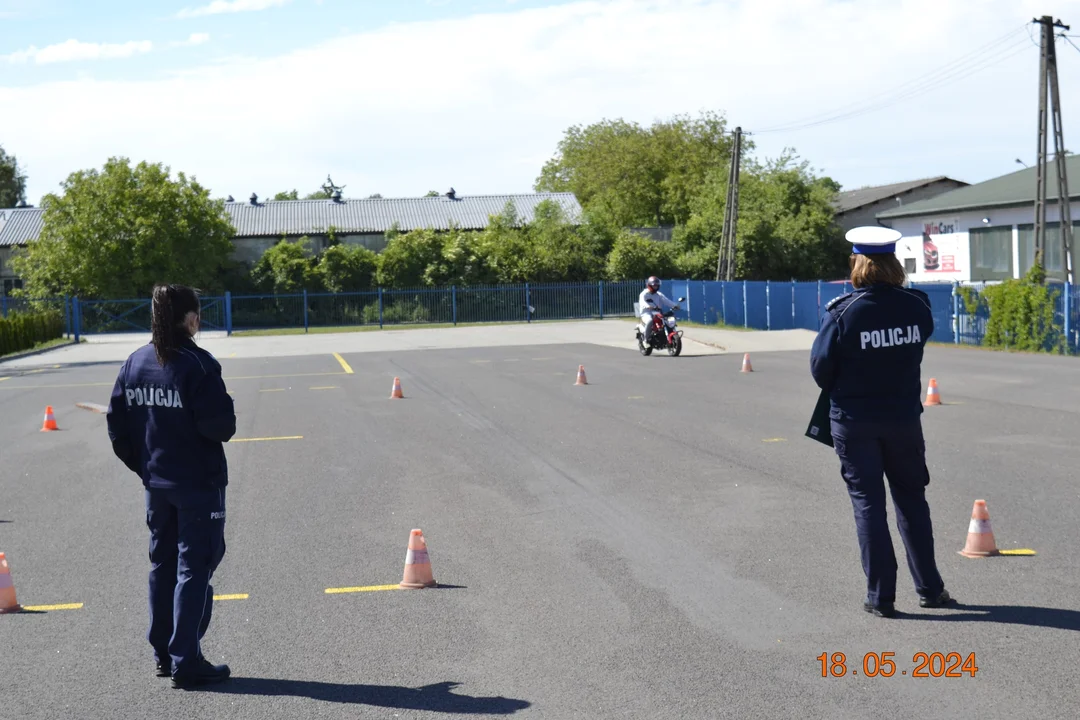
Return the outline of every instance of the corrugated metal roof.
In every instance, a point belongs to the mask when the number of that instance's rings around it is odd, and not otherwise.
[[[272,237],[324,233],[331,225],[338,234],[384,233],[396,223],[401,231],[425,229],[447,230],[453,225],[465,230],[478,230],[488,227],[490,216],[502,213],[508,202],[513,205],[519,222],[531,222],[540,203],[548,199],[560,206],[569,221],[581,222],[582,209],[573,193],[537,193],[510,195],[457,196],[453,200],[446,196],[395,199],[266,201],[254,205],[249,202],[225,203],[226,212],[236,229],[236,237]],[[37,237],[41,233],[43,209],[33,208],[6,211],[10,218],[0,231],[0,246],[23,245]]]
[[[24,209],[13,209],[2,211],[8,217],[0,228],[0,247],[11,246],[21,246],[37,238],[41,231],[43,223],[43,210],[39,208],[26,208]]]
[[[967,185],[942,175],[931,178],[879,186],[866,187],[838,193],[836,207],[838,213],[843,213],[884,200],[889,199],[910,191],[941,181],[949,181]]]
[[[1010,174],[951,191],[938,196],[877,214],[877,218],[886,219],[927,215],[965,210],[976,210],[1030,204],[1034,204],[1036,197],[1036,168],[1028,168]],[[1066,158],[1066,169],[1071,181],[1069,190],[1070,200],[1080,198],[1080,156],[1073,155]],[[1057,182],[1056,159],[1047,162],[1047,201],[1053,205],[1057,196]]]

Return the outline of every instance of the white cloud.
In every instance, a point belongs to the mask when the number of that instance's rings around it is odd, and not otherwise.
[[[283,6],[292,0],[215,0],[209,4],[194,8],[185,8],[177,14],[177,18],[191,18],[212,15],[263,10]]]
[[[929,91],[872,114],[795,132],[755,135],[758,153],[774,156],[789,145],[846,186],[900,181],[942,174],[973,182],[1017,169],[1016,156],[1033,165],[1038,57],[1022,25],[1043,13],[1080,20],[1077,0],[985,0],[982,12],[970,13],[970,0],[861,0],[858,4],[828,0],[616,0],[585,2],[442,21],[400,24],[336,39],[270,59],[230,58],[168,77],[142,81],[73,81],[0,89],[0,107],[20,109],[0,116],[0,138],[30,166],[30,198],[52,191],[74,169],[100,167],[111,154],[161,162],[196,176],[218,195],[265,196],[290,188],[314,190],[329,172],[353,194],[411,195],[454,186],[460,193],[528,191],[567,126],[618,117],[642,123],[708,108],[727,112],[731,124],[752,131],[820,114],[893,90],[1015,29],[1028,49],[994,67],[951,84],[922,82]],[[1059,54],[1065,131],[1080,121],[1080,94],[1066,91],[1080,82],[1080,54],[1064,46]],[[1005,55],[996,47],[985,54],[990,61]]]
[[[197,46],[209,42],[211,36],[207,33],[192,33],[186,41],[175,41],[170,44],[174,47]]]
[[[47,64],[91,60],[128,58],[140,54],[151,52],[153,45],[151,41],[132,41],[120,44],[98,43],[88,43],[71,39],[64,42],[48,46],[40,49],[35,46],[5,56],[11,64],[24,64],[31,61],[37,64]]]

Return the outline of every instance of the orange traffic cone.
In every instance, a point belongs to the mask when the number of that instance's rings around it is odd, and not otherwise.
[[[929,382],[925,404],[927,406],[941,405],[941,402],[936,379],[931,378]]]
[[[579,365],[579,369],[577,375],[577,379],[575,385],[588,385],[583,365]]]
[[[0,614],[19,612],[23,608],[17,603],[15,588],[11,576],[9,566],[4,553],[0,552]]]
[[[741,372],[745,373],[754,372],[751,364],[750,357],[749,353],[744,354]]]
[[[973,509],[965,548],[958,553],[970,558],[975,558],[993,556],[999,554],[995,541],[985,500],[976,500]]]
[[[420,529],[412,529],[410,536],[404,570],[403,579],[399,586],[406,589],[417,589],[435,587],[436,583],[434,580],[425,539]]]
[[[401,386],[400,379],[397,377],[395,377],[391,395],[390,398],[393,399],[400,399],[404,398]]]
[[[57,423],[54,416],[53,406],[47,406],[45,413],[44,421],[41,432],[47,432],[59,430]]]

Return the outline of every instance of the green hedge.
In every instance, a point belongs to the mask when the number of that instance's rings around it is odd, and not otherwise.
[[[64,318],[59,312],[35,312],[27,313],[11,312],[7,318],[0,318],[0,356],[31,349],[38,344],[61,338],[64,332]]]

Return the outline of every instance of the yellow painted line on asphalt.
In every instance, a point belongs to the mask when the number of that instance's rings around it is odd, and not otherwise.
[[[234,352],[227,356],[227,358],[235,358],[237,354],[238,353]]]
[[[10,379],[10,376],[6,377],[0,377],[0,382],[3,382]]]
[[[549,361],[554,359],[555,358],[547,357],[542,357],[540,358],[532,358],[532,361]]]
[[[309,390],[314,391],[322,391],[335,389],[339,389],[338,386],[317,386],[313,387],[310,387]]]
[[[628,399],[631,400],[641,400],[645,399],[644,396],[629,396]]]
[[[41,368],[33,370],[27,372],[27,374],[35,374],[39,373],[44,372],[46,368]]]
[[[346,374],[354,374],[354,372],[350,365],[345,361],[341,355],[335,352],[333,354],[334,358],[338,361],[341,366]]]
[[[287,441],[292,440],[298,440],[303,439],[303,436],[281,436],[279,437],[249,438],[233,439],[229,441],[230,443],[253,442]]]
[[[505,359],[504,362],[519,362],[520,360],[515,358],[513,359]]]
[[[786,442],[786,438],[766,438],[768,439],[763,439],[762,442],[769,443]]]
[[[490,360],[471,360],[470,363],[475,364],[487,364],[493,362]]]
[[[325,591],[326,594],[340,594],[347,593],[370,592],[396,590],[401,589],[400,586],[396,585],[383,585],[356,587],[332,588],[327,588]]]
[[[1003,550],[999,550],[999,554],[1003,555],[1020,556],[1032,556],[1036,555],[1036,551],[1032,549],[1005,549]]]
[[[287,389],[283,388],[273,388],[269,389],[261,389],[258,391],[262,393],[275,392],[283,392]]]
[[[214,595],[212,599],[215,601],[245,600],[249,598],[249,595],[245,593],[239,594],[232,594]]]
[[[83,608],[83,603],[71,603],[69,604],[43,605],[31,606],[23,606],[23,610],[34,612],[63,611],[61,610],[75,610]]]

